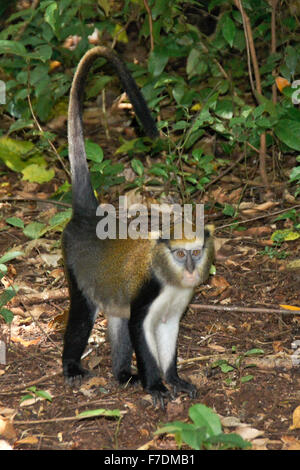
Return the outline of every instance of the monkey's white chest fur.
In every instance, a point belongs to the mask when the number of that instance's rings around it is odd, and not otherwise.
[[[193,296],[194,288],[181,288],[170,286],[166,286],[152,303],[146,316],[143,325],[144,333],[150,350],[162,372],[166,373],[174,357],[176,350],[176,346],[180,319]]]
[[[148,317],[151,317],[155,324],[156,323],[161,322],[166,323],[170,320],[175,317],[180,319],[192,297],[194,289],[192,288],[180,288],[172,286],[165,286],[159,295],[152,304],[148,313]]]

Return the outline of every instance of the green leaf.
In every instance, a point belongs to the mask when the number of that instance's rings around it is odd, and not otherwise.
[[[82,412],[77,415],[78,418],[88,418],[97,416],[116,417],[118,418],[122,416],[121,415],[120,410],[116,409],[112,410],[105,409],[104,408],[100,409],[89,410]]]
[[[22,42],[18,41],[4,40],[0,40],[0,53],[3,54],[8,53],[24,57],[28,57],[28,53]]]
[[[191,77],[195,75],[200,75],[200,74],[205,72],[207,68],[207,64],[204,62],[203,58],[203,54],[197,49],[193,48],[190,52],[187,59],[187,64],[186,68],[187,74]]]
[[[169,56],[166,51],[164,51],[160,49],[156,49],[150,54],[148,62],[148,67],[149,71],[154,77],[158,77],[163,71],[169,59]]]
[[[56,27],[58,16],[58,6],[56,2],[51,2],[51,3],[46,9],[44,17],[46,22],[50,25],[54,32],[56,32]]]
[[[300,179],[300,167],[298,166],[299,167],[294,167],[291,172],[290,175],[290,180],[291,182],[296,181]]]
[[[117,154],[122,153],[129,153],[131,152],[140,153],[148,150],[148,148],[144,143],[142,138],[137,138],[129,141],[124,141],[124,142],[116,151]]]
[[[234,368],[225,362],[221,364],[220,363],[220,368],[223,373],[227,373],[232,371],[233,369],[234,371]]]
[[[49,401],[52,402],[52,398],[51,394],[46,391],[42,390],[38,390],[35,392],[36,396],[37,396]]]
[[[22,172],[20,171],[26,166],[26,162],[20,157],[24,156],[34,148],[34,146],[31,142],[27,141],[15,140],[8,137],[0,137],[0,158],[5,164],[9,168],[14,171]]]
[[[276,118],[278,113],[277,114],[277,109],[274,103],[269,99],[260,94],[256,91],[254,91],[254,94],[257,100],[260,104],[265,106],[265,111],[269,113],[272,117]]]
[[[33,164],[26,166],[22,171],[24,181],[25,180],[32,182],[40,183],[40,184],[51,181],[55,175],[55,173],[53,169],[48,170],[42,166],[37,164]]]
[[[254,348],[249,350],[243,355],[245,356],[249,356],[259,354],[264,354],[264,350],[263,350],[259,348]]]
[[[0,296],[0,308],[4,307],[16,294],[17,292],[15,288],[11,286],[10,285]]]
[[[157,166],[153,166],[149,171],[151,173],[157,176],[160,176],[166,179],[170,178],[169,177],[168,172],[164,169]]]
[[[180,421],[174,421],[163,426],[155,431],[154,434],[173,433],[180,431],[182,431],[184,424],[187,424]],[[190,424],[189,426],[191,426]]]
[[[204,442],[207,438],[207,431],[205,427],[198,428],[193,425],[186,425],[182,431],[181,434],[181,439],[193,449],[197,450],[201,450],[203,448],[203,444]]]
[[[300,233],[289,229],[284,229],[282,230],[277,230],[272,234],[271,239],[272,240],[276,242],[291,241],[298,239],[300,237]]]
[[[52,227],[60,225],[65,225],[65,223],[69,221],[71,217],[72,213],[72,209],[67,209],[67,210],[59,212],[52,217],[51,217],[49,221],[49,225]]]
[[[0,259],[0,263],[6,263],[11,260],[23,255],[24,255],[24,253],[20,251],[9,251],[3,255]]]
[[[232,216],[230,217],[234,216],[235,212],[235,208],[232,206],[226,203],[223,210],[223,214],[225,215]]]
[[[109,0],[98,0],[98,3],[103,10],[105,14],[105,16],[109,16],[110,10],[110,4]]]
[[[210,408],[202,404],[197,404],[190,407],[189,412],[190,417],[193,421],[199,428],[204,427],[206,428],[208,436],[212,436],[220,434],[222,430],[220,419],[216,413]]]
[[[6,323],[11,323],[13,319],[14,315],[9,309],[4,308],[0,308],[0,314],[4,319]]]
[[[6,265],[5,264],[1,264],[0,262],[0,279],[7,273],[8,269]]]
[[[230,46],[231,47],[232,47],[236,33],[236,28],[235,24],[228,14],[226,15],[223,22],[222,29],[222,33],[225,40],[227,41]]]
[[[244,440],[240,435],[233,433],[226,434],[222,433],[221,434],[216,436],[212,436],[208,441],[212,444],[221,444],[221,449],[237,448],[242,449],[246,448],[251,447],[251,443]]]
[[[52,54],[52,49],[49,45],[45,44],[44,45],[38,46],[35,51],[27,55],[32,59],[38,59],[45,63],[46,62],[51,58]]]
[[[252,375],[247,375],[242,377],[241,377],[240,381],[242,382],[240,383],[245,383],[253,379],[255,377]]]
[[[131,165],[133,169],[138,176],[142,176],[144,173],[144,167],[141,161],[137,159],[134,159],[131,161]]]
[[[219,101],[218,102],[215,111],[216,115],[224,119],[231,119],[233,116],[233,104],[231,100],[221,100]]]
[[[88,159],[96,163],[101,163],[103,160],[104,156],[102,148],[96,143],[93,142],[89,140],[85,140],[85,148],[87,156],[87,160]]]
[[[37,239],[41,237],[47,230],[46,225],[42,223],[37,222],[33,222],[29,224],[28,224],[23,231],[24,234],[29,238],[33,239]]]
[[[107,84],[108,83],[112,80],[113,77],[109,76],[100,76],[96,78],[94,83],[86,90],[86,95],[88,99],[97,96]]]
[[[6,222],[7,223],[13,226],[21,228],[24,228],[24,224],[23,220],[17,217],[10,217],[5,220]]]
[[[292,120],[285,119],[281,119],[277,124],[274,129],[276,136],[285,144],[289,147],[295,150],[300,151],[300,122]]]

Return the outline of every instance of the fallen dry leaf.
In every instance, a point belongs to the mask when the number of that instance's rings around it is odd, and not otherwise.
[[[283,89],[288,86],[291,86],[290,82],[286,79],[280,76],[277,76],[275,80],[277,87],[280,92],[282,92]]]
[[[282,341],[273,341],[272,345],[273,349],[274,352],[277,353],[281,351],[283,351],[284,347],[283,346]]]
[[[295,429],[299,429],[300,427],[300,406],[299,406],[294,410],[293,415],[293,423],[290,427],[289,429],[291,430]]]
[[[38,438],[34,436],[28,436],[24,438],[16,441],[14,444],[15,446],[27,444],[33,444],[33,445],[38,443]]]
[[[20,343],[22,346],[27,347],[34,345],[39,344],[42,338],[41,337],[33,340],[25,340],[19,337],[11,337],[11,340],[16,343]]]
[[[208,344],[208,348],[218,352],[221,353],[225,352],[227,350],[224,347],[216,344]]]
[[[0,436],[7,439],[16,439],[16,433],[14,427],[12,423],[9,419],[0,417]]]
[[[226,280],[224,277],[216,275],[217,276],[213,276],[211,282],[211,286],[216,289],[214,289],[214,295],[219,295],[225,291],[230,285]]]
[[[264,434],[264,431],[257,430],[256,428],[253,428],[247,425],[242,424],[235,429],[235,433],[239,434],[243,439],[250,441]]]
[[[243,237],[248,236],[259,236],[268,235],[273,232],[272,231],[271,227],[265,226],[262,226],[258,227],[252,227],[242,232]],[[234,231],[233,233],[234,235],[239,237],[241,236],[241,232],[239,231]]]
[[[221,417],[221,422],[224,427],[234,427],[234,428],[241,425],[240,419],[238,417],[232,416],[227,416],[225,417]]]
[[[295,438],[291,436],[282,436],[281,440],[283,441],[284,445],[283,451],[284,450],[300,450],[300,441]]]

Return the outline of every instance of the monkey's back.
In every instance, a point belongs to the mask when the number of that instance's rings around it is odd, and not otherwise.
[[[124,317],[130,317],[129,309],[130,303],[142,285],[150,276],[152,253],[155,242],[147,239],[110,239],[100,240],[96,234],[96,226],[99,220],[95,217],[83,217],[80,221],[72,219],[64,230],[63,237],[63,252],[65,263],[74,275],[77,281],[78,288],[88,296],[90,300],[110,315]]]

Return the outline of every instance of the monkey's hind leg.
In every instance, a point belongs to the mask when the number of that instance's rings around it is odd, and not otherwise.
[[[64,337],[64,344],[62,362],[63,360],[63,372],[66,382],[73,386],[78,381],[79,381],[85,376],[89,375],[89,371],[85,370],[81,365],[81,357],[87,344],[95,319],[97,311],[97,307],[84,295],[78,287],[74,276],[70,270],[68,276],[70,295],[70,306],[67,326]]]
[[[133,349],[129,333],[128,323],[128,319],[109,316],[108,321],[108,331],[111,348],[112,362],[112,368],[113,374],[120,384],[124,384],[128,382],[131,384],[135,384],[139,379],[138,375],[131,372],[131,365]]]

